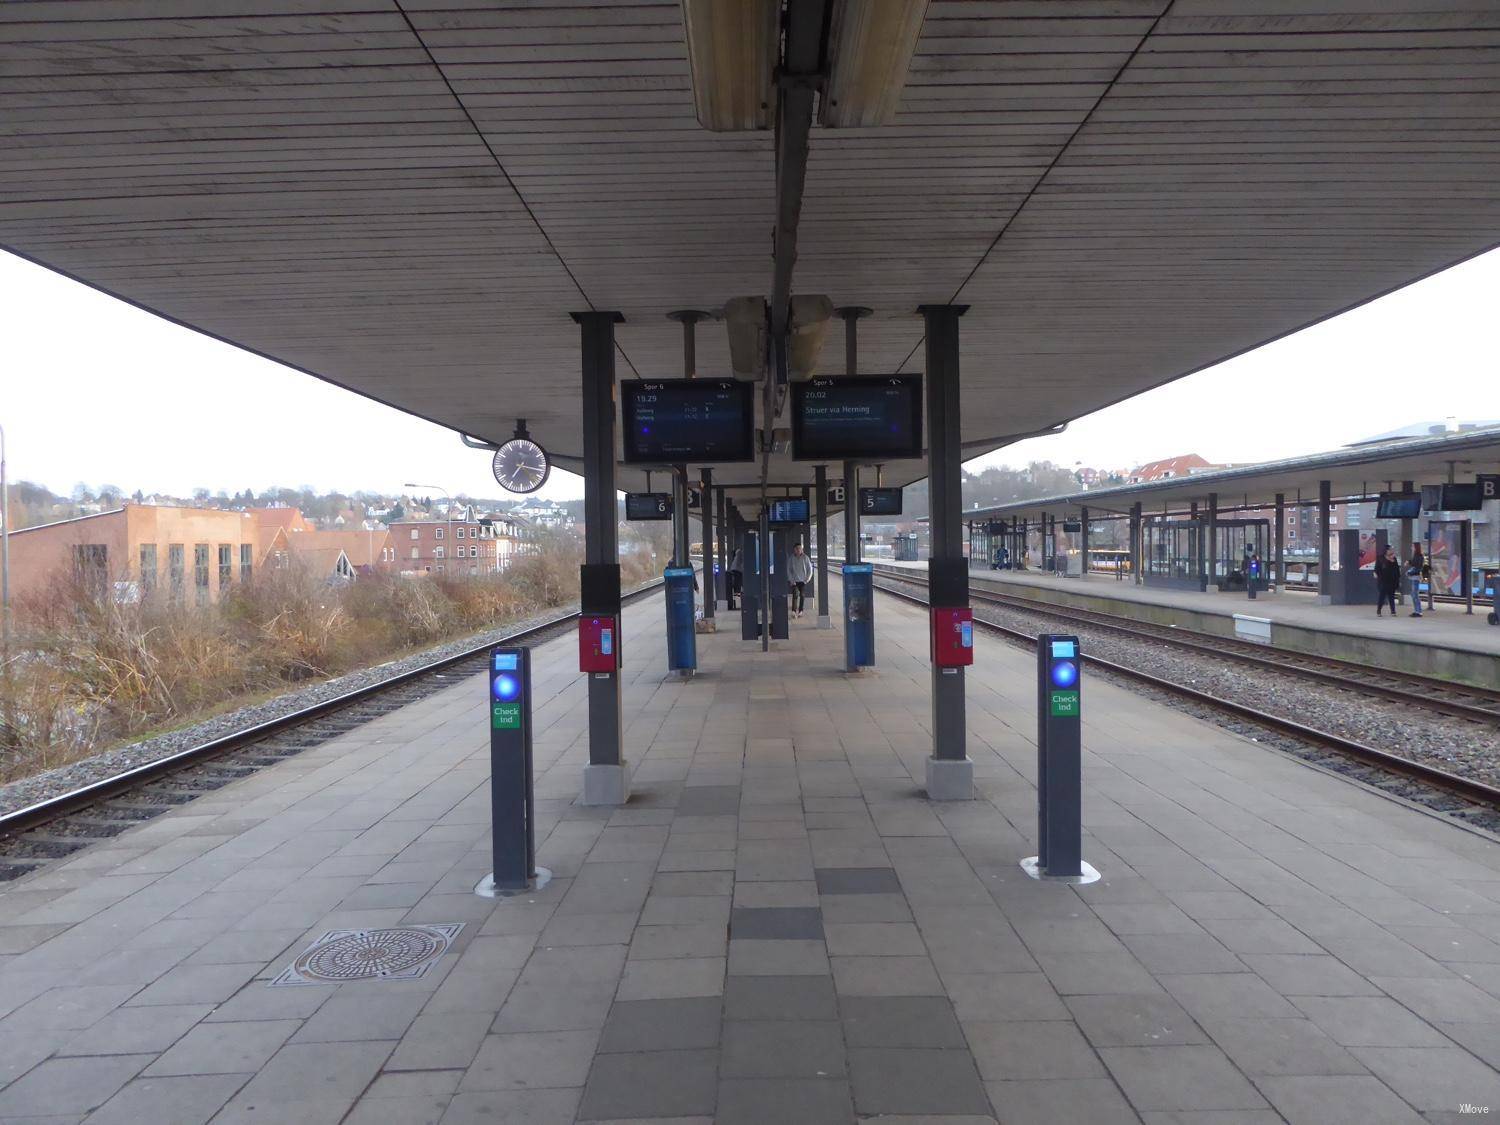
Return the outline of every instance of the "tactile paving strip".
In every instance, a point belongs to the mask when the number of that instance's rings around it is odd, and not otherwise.
[[[269,983],[273,986],[342,983],[363,980],[410,980],[423,976],[449,947],[465,923],[448,923],[365,930],[336,930],[325,933],[308,947],[284,972]]]

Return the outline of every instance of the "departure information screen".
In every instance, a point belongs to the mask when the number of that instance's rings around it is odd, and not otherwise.
[[[878,462],[922,458],[922,380],[920,376],[880,376],[813,380],[792,384],[792,431],[794,459],[826,461],[855,460]]]
[[[809,506],[808,501],[801,499],[770,500],[768,514],[768,523],[804,523],[808,521],[809,515]]]
[[[631,521],[670,520],[673,515],[673,506],[671,494],[662,492],[645,492],[641,493],[625,493],[626,520]]]
[[[873,487],[859,489],[859,511],[862,516],[885,516],[902,514],[902,499],[903,493],[900,487]]]
[[[754,384],[737,380],[687,379],[661,382],[631,380],[621,381],[624,460],[632,464],[670,464],[688,461],[714,463],[750,461],[754,459]]]

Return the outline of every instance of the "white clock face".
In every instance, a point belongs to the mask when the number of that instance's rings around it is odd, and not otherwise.
[[[550,473],[550,464],[544,449],[529,439],[517,438],[508,441],[496,451],[493,461],[493,471],[496,481],[509,491],[516,493],[530,493],[540,488],[546,481]]]

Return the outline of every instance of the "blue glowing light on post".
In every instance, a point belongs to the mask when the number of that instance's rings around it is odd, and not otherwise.
[[[493,697],[498,700],[507,702],[517,699],[520,693],[520,681],[515,675],[508,673],[501,673],[495,677],[492,686]]]
[[[1054,686],[1060,688],[1071,688],[1077,685],[1078,679],[1078,670],[1076,662],[1065,660],[1052,663],[1050,670],[1051,681]]]

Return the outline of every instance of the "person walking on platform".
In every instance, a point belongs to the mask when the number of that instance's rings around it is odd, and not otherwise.
[[[1409,616],[1418,617],[1423,616],[1422,605],[1422,584],[1430,579],[1430,567],[1423,554],[1421,546],[1416,544],[1406,569],[1413,609]]]
[[[742,592],[743,584],[743,547],[737,547],[733,554],[728,569],[729,585],[728,608],[733,609]]]
[[[805,554],[801,542],[794,546],[788,561],[788,579],[792,593],[792,611],[794,616],[801,617],[804,611],[806,587],[813,579],[813,568],[810,557]]]
[[[1387,546],[1382,556],[1377,559],[1374,567],[1377,584],[1377,616],[1381,616],[1386,606],[1389,605],[1392,616],[1396,616],[1396,598],[1401,582],[1401,568],[1394,547]]]

